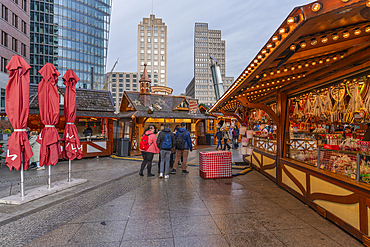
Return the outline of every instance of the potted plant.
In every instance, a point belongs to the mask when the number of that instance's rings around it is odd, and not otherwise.
[[[148,114],[152,114],[154,111],[153,103],[148,109]]]

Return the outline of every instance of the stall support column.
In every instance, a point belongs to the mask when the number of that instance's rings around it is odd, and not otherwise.
[[[280,162],[280,158],[286,157],[285,156],[285,134],[287,123],[289,120],[287,117],[287,111],[288,99],[286,93],[285,93],[278,91],[277,94],[277,112],[276,112],[279,118],[279,120],[277,132],[277,158],[276,181],[279,186],[283,185],[282,184],[282,170]]]

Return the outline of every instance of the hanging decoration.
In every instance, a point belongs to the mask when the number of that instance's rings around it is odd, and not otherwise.
[[[324,107],[323,103],[321,99],[320,94],[319,94],[315,97],[315,101],[313,109],[313,115],[317,117],[320,117],[322,113],[324,113],[325,110]]]
[[[348,106],[348,110],[353,113],[354,112],[359,112],[363,106],[363,102],[360,95],[357,84],[354,84],[352,91],[352,96],[349,102]]]

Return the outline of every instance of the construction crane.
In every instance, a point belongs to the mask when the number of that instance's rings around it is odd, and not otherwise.
[[[101,76],[102,75],[98,75],[97,78],[94,83],[94,88],[95,90],[99,90],[99,86],[98,82]]]
[[[119,58],[120,57],[118,57],[111,70],[106,77],[103,87],[103,89],[101,90],[107,91],[108,85],[108,83],[112,83],[111,82],[110,78],[113,71],[118,62]]]
[[[224,94],[224,90],[222,78],[221,74],[220,67],[218,64],[218,60],[213,57],[210,54],[211,64],[211,70],[214,87],[215,93],[216,101]]]

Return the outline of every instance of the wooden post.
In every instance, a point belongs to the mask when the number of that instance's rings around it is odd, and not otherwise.
[[[277,158],[276,181],[279,186],[281,186],[282,182],[282,178],[281,173],[282,171],[280,159],[284,157],[285,147],[285,136],[287,117],[287,102],[288,102],[286,93],[285,93],[278,91],[277,96],[277,115],[279,118],[279,123],[277,127]]]

